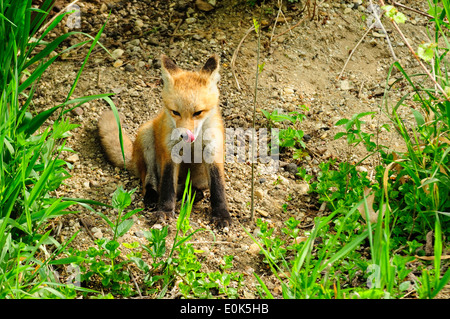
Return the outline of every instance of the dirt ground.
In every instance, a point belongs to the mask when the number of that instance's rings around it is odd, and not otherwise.
[[[267,1],[263,9],[260,63],[265,63],[258,84],[256,127],[266,127],[267,123],[260,110],[302,110],[306,115],[301,127],[304,132],[308,155],[295,161],[289,152],[282,155],[282,164],[277,172],[269,173],[265,164],[256,164],[255,218],[261,218],[279,229],[291,215],[301,221],[305,231],[312,225],[314,217],[328,212],[321,210],[315,197],[307,193],[308,185],[295,176],[296,167],[304,167],[311,176],[318,173],[318,164],[331,158],[356,162],[366,155],[362,149],[350,149],[344,139],[334,141],[333,136],[341,129],[333,125],[339,120],[360,112],[375,111],[379,114],[366,122],[362,129],[373,133],[388,121],[379,109],[389,67],[394,61],[382,30],[375,29],[366,35],[343,70],[350,52],[365,34],[370,13],[367,9],[368,1],[353,0],[317,1],[319,7],[301,10],[305,2]],[[213,52],[221,57],[221,108],[226,128],[245,128],[252,127],[253,100],[256,66],[257,38],[254,31],[246,34],[260,14],[260,5],[252,6],[243,0],[217,0],[215,7],[202,7],[189,0],[159,1],[77,1],[81,11],[79,25],[65,19],[60,27],[49,34],[49,40],[57,37],[60,32],[81,31],[94,36],[112,12],[100,41],[114,56],[113,58],[99,46],[94,50],[79,81],[74,97],[106,93],[115,93],[112,99],[125,118],[126,129],[133,138],[139,126],[156,115],[161,108],[161,88],[159,55],[166,53],[185,69],[198,69]],[[281,288],[264,265],[244,227],[252,233],[256,231],[254,222],[250,221],[250,166],[248,162],[226,164],[226,188],[233,224],[220,231],[209,223],[209,196],[194,206],[190,225],[213,230],[216,242],[209,231],[201,232],[194,240],[196,248],[204,250],[203,265],[205,271],[216,271],[224,255],[234,255],[233,270],[244,274],[243,298],[257,298],[253,272],[260,274],[276,297],[281,295]],[[101,113],[109,108],[106,102],[98,100],[85,104],[70,113],[71,121],[79,125],[66,144],[77,153],[63,153],[66,160],[73,163],[72,176],[57,192],[58,196],[90,199],[110,203],[112,194],[120,184],[127,190],[138,188],[130,208],[144,208],[138,180],[129,173],[113,167],[107,160],[100,146],[97,131],[97,122]],[[43,78],[37,91],[36,109],[40,110],[63,102],[83,61],[88,46],[62,54]],[[81,250],[92,246],[94,238],[111,236],[111,232],[100,216],[81,208],[78,213],[60,218],[57,236],[62,240],[69,238],[75,231],[81,230],[72,245]],[[409,20],[401,28],[415,49],[425,39],[426,18],[411,11],[403,10]],[[120,241],[146,243],[141,231],[163,226],[146,211],[136,216],[134,226]],[[387,19],[385,25],[396,56],[408,72],[418,67],[416,63]],[[379,129],[379,143],[399,149],[401,145],[395,134]],[[426,12],[425,1],[402,1],[407,5]],[[86,39],[84,35],[75,35],[63,43],[64,48]],[[402,82],[396,84],[393,97],[403,95],[409,88]],[[375,163],[371,158],[360,166],[372,174]],[[70,1],[56,1],[56,7],[63,10]],[[171,223],[169,236],[173,235],[175,223]],[[115,214],[110,209],[101,209],[106,214]],[[308,109],[304,112],[300,105],[305,105]],[[287,203],[286,211],[281,207]]]

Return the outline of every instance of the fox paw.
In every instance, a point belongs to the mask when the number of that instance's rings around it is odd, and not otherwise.
[[[231,223],[231,217],[228,210],[226,209],[215,209],[217,210],[213,210],[212,217],[212,223],[213,223],[219,228],[221,228],[229,226]]]
[[[158,211],[156,212],[155,212],[158,218],[163,221],[170,220],[176,217],[174,211]]]

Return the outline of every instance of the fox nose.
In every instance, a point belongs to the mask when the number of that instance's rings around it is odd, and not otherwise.
[[[185,131],[181,133],[180,137],[186,142],[192,143],[195,139],[194,134],[188,129],[185,130]]]

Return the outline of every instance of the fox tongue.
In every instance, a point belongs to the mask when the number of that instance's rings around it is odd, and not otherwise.
[[[190,130],[186,129],[186,133],[187,135],[185,139],[187,142],[191,143],[193,142],[195,138],[193,133]]]

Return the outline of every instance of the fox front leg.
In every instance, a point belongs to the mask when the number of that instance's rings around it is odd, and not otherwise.
[[[221,228],[227,226],[231,223],[231,217],[228,208],[226,197],[224,176],[223,167],[221,164],[215,163],[207,165],[207,169],[209,177],[210,197],[212,213],[212,220]]]
[[[162,172],[160,184],[159,195],[159,199],[157,208],[159,216],[165,218],[170,218],[174,216],[174,212],[176,204],[176,194],[179,165],[172,162],[168,162],[162,168]]]

